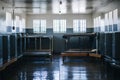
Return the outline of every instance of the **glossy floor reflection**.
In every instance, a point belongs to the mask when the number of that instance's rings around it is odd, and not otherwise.
[[[119,74],[119,69],[117,69],[113,67],[108,66],[104,63],[100,63],[99,61],[92,61],[88,59],[69,59],[63,63],[61,57],[59,56],[55,56],[54,55],[53,60],[51,63],[49,60],[43,59],[39,57],[36,58],[36,57],[22,59],[22,60],[7,68],[5,71],[1,72],[0,76],[1,76],[0,80],[118,80],[120,79]]]

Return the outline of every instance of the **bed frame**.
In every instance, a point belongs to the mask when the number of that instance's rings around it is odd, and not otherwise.
[[[25,45],[25,50],[24,55],[27,56],[48,56],[52,62],[52,58],[53,46],[53,36],[49,36],[39,35],[28,35],[23,37],[25,41],[24,43]],[[47,48],[45,47],[44,49],[44,45],[46,44],[42,45],[45,38],[46,39],[49,41],[49,45],[48,43]]]
[[[83,33],[79,34],[67,34],[62,37],[65,39],[66,49],[67,50],[61,53],[61,54],[63,62],[64,62],[66,56],[67,57],[74,57],[72,56],[79,57],[83,57],[88,56],[97,58],[101,58],[101,56],[102,55],[98,54],[97,47],[97,42],[96,38],[97,40],[96,36],[97,37],[95,33]],[[79,37],[77,38],[84,37],[91,37],[95,39],[96,41],[96,46],[95,44],[96,48],[94,49],[90,48],[90,49],[85,48],[87,49],[79,49],[81,48],[75,49],[71,49],[71,47],[69,47],[70,45],[70,38],[72,37]],[[79,44],[80,44],[80,43],[79,42]],[[88,43],[88,45],[89,45],[89,44]],[[69,49],[69,48],[70,48],[70,49]]]

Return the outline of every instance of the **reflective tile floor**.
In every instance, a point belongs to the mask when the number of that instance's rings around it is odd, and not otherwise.
[[[119,69],[112,67],[109,66],[102,62],[102,63],[98,61],[92,60],[88,58],[77,58],[79,59],[72,58],[68,58],[63,64],[61,57],[58,55],[53,57],[53,61],[51,62],[48,60],[44,58],[43,59],[39,57],[26,57],[12,65],[2,72],[0,74],[0,80],[120,80],[119,74],[120,76]]]

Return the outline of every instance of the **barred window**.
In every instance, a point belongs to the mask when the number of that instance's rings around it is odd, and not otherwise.
[[[66,31],[66,20],[53,20],[53,32],[56,33],[65,33]]]
[[[33,32],[36,33],[46,33],[46,20],[39,20],[35,19],[37,20],[33,20]]]
[[[73,20],[73,32],[76,33],[82,32],[86,32],[86,20],[84,19],[78,20],[80,19],[75,19],[77,20]]]

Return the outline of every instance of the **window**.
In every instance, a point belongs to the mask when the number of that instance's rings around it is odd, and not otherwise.
[[[118,28],[118,24],[117,26],[118,22],[118,9],[116,9],[114,10],[109,12],[105,14],[105,31],[118,31],[119,29]]]
[[[12,32],[19,32],[20,24],[20,17],[19,16],[15,16],[14,24],[13,24],[15,27],[14,31],[13,29]]]
[[[12,32],[12,27],[11,29],[12,25],[12,14],[8,12],[6,12],[6,31],[8,32]]]
[[[15,16],[15,27],[19,27],[19,16]]]
[[[109,31],[113,31],[113,20],[112,13],[113,15],[112,11],[110,12],[109,13]]]
[[[25,26],[25,19],[23,17],[20,21],[20,32],[24,32]]]
[[[101,32],[104,32],[105,30],[104,19],[101,19]]]
[[[118,9],[116,9],[114,10],[104,14],[104,19],[100,19],[102,18],[100,16],[95,18],[94,19],[94,32],[103,31],[101,32],[107,31],[105,32],[118,31],[119,30],[118,27],[117,23],[118,25]],[[100,27],[99,31],[98,28],[98,27]]]
[[[66,31],[66,20],[53,20],[53,32],[56,33],[65,33]]]
[[[86,32],[86,20],[82,19],[83,20],[79,20],[75,19],[77,20],[73,20],[73,32],[76,33],[82,32]]]
[[[94,18],[94,32],[98,32],[101,31],[101,28],[103,32],[104,28],[102,27],[103,23],[102,25],[103,21],[102,23],[103,19],[102,21],[101,16]]]
[[[12,26],[12,17],[11,13],[7,12],[6,13],[6,26]]]
[[[118,24],[118,9],[115,9],[113,12],[113,24]]]
[[[109,23],[109,19],[108,21],[109,17],[108,19],[108,13],[106,13],[105,16],[105,31],[109,31],[109,27],[108,29]]]
[[[115,9],[113,12],[113,31],[118,31],[119,30],[118,27],[118,9]]]
[[[46,20],[33,20],[33,32],[36,33],[46,33]]]

